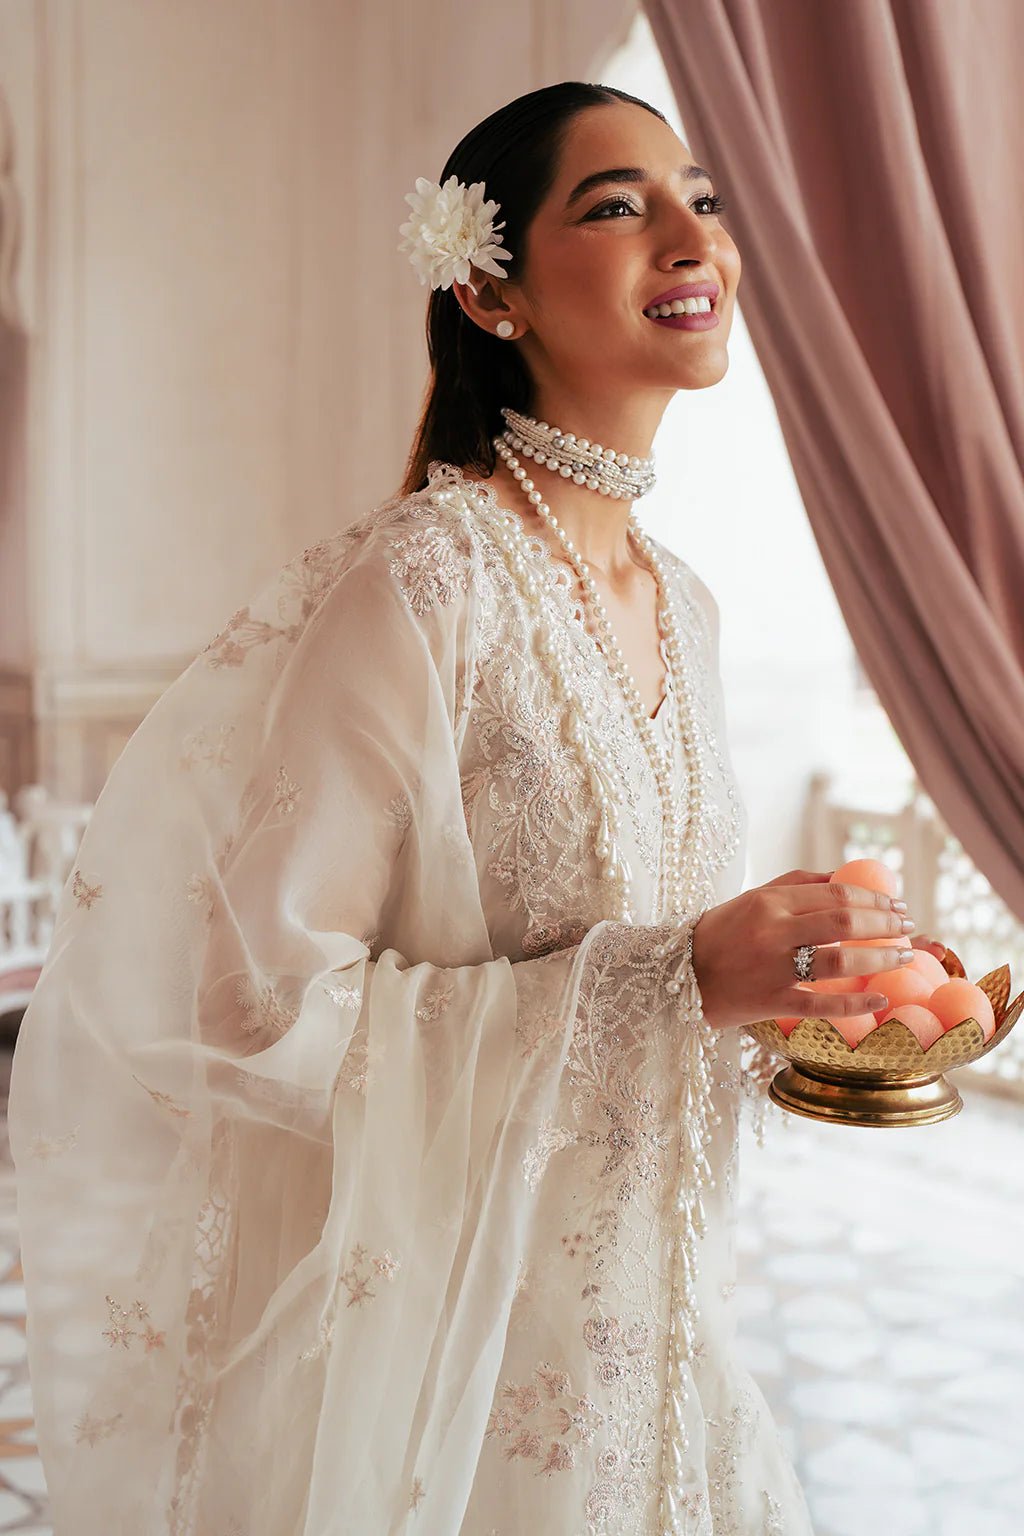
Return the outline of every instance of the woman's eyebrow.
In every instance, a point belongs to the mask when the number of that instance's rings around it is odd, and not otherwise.
[[[649,178],[648,173],[641,167],[621,167],[590,173],[579,182],[570,194],[566,203],[566,208],[570,207],[588,192],[600,185],[611,183],[645,183]],[[680,173],[684,180],[713,179],[710,172],[697,164],[687,164],[680,167]]]

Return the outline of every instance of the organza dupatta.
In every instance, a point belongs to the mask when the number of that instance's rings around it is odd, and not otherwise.
[[[405,1531],[458,1532],[494,1397],[513,1293],[537,1195],[536,1161],[579,1017],[579,1000],[609,990],[637,1033],[689,1030],[688,991],[665,992],[681,929],[599,921],[573,946],[521,961],[492,953],[460,787],[458,750],[471,700],[479,600],[473,580],[453,581],[428,560],[433,529],[424,515],[425,600],[395,580],[387,533],[392,504],[304,553],[232,620],[160,699],[123,751],[100,795],[60,906],[54,942],[16,1043],[9,1112],[28,1308],[28,1345],[36,1421],[56,1536],[318,1536]]]

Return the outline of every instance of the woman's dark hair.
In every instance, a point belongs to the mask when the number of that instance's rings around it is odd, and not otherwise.
[[[428,304],[426,334],[431,373],[423,409],[408,460],[401,493],[406,494],[426,486],[429,461],[436,459],[471,468],[485,477],[494,471],[496,457],[492,439],[504,426],[499,409],[504,406],[530,413],[533,385],[517,348],[483,330],[465,314],[451,289],[432,289]],[[648,103],[616,88],[599,84],[571,81],[536,89],[501,107],[469,131],[450,154],[439,181],[455,175],[464,183],[484,182],[484,197],[500,203],[501,240],[513,257],[506,265],[509,278],[519,278],[528,227],[554,180],[565,133],[572,120],[588,107],[624,102],[640,106],[667,122],[663,114]]]

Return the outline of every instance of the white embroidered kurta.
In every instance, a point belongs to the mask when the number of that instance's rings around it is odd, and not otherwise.
[[[654,946],[675,931],[658,905],[662,826],[654,775],[627,707],[571,596],[566,571],[535,545],[545,584],[541,614],[524,600],[495,535],[494,493],[473,505],[460,472],[435,463],[426,490],[390,503],[296,558],[265,594],[239,610],[148,716],[109,775],[63,895],[52,950],[18,1036],[10,1098],[37,1434],[60,1536],[659,1536],[675,1189],[681,1168],[682,1020]],[[734,1294],[738,1111],[754,1080],[739,1031],[721,1032],[714,1066],[712,1172],[698,1272],[698,1346],[687,1382],[685,1479],[686,1536],[809,1536],[808,1509],[762,1395],[736,1356]],[[727,754],[713,601],[686,563],[667,552],[697,703],[700,764],[709,798],[699,860],[711,903],[741,889],[746,823]],[[620,838],[632,872],[633,924],[610,919],[595,852],[593,802],[534,630],[542,616],[571,650],[575,706],[610,745],[626,800]],[[677,703],[669,693],[655,719],[664,739]]]
[[[530,1248],[518,1279],[501,1377],[462,1532],[467,1536],[516,1536],[528,1532],[657,1536],[669,1296],[667,1202],[678,1137],[671,1107],[678,1094],[671,1040],[637,1043],[622,1031],[608,1031],[601,1054],[594,1051],[598,1028],[577,1031],[557,1106],[529,1173],[539,1192]],[[569,919],[592,923],[603,913],[596,861],[583,848],[584,791],[565,795],[565,765],[549,678],[521,664],[531,653],[529,609],[517,600],[501,555],[484,537],[484,562],[492,588],[484,605],[490,619],[460,759],[478,867],[496,945],[515,959],[530,951],[531,929]],[[719,1115],[710,1158],[718,1186],[706,1195],[707,1233],[701,1251],[699,1362],[691,1388],[693,1475],[684,1492],[691,1517],[686,1536],[802,1536],[811,1530],[806,1504],[762,1393],[737,1356],[735,1307],[740,1035],[732,1030],[721,1035],[713,1105]],[[656,783],[632,716],[569,588],[570,572],[531,541],[547,580],[552,614],[571,637],[577,661],[573,676],[586,710],[612,743],[630,807],[625,829],[637,923],[656,923],[662,817]],[[702,763],[710,794],[711,836],[704,855],[717,903],[739,894],[745,864],[747,819],[729,758],[718,660],[717,613],[709,593],[686,563],[662,550],[673,573],[698,692]],[[668,692],[653,718],[662,740],[672,739],[675,701],[667,668]],[[676,773],[687,778],[676,742]]]

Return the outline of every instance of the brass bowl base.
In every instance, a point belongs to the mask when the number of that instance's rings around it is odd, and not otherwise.
[[[956,1115],[964,1105],[959,1092],[940,1075],[919,1081],[873,1082],[863,1077],[853,1084],[848,1077],[834,1077],[790,1064],[778,1073],[769,1086],[769,1097],[786,1110],[815,1119],[860,1126],[911,1126],[937,1123]]]

